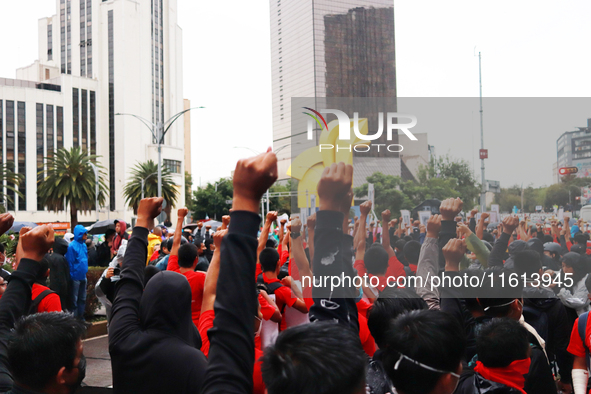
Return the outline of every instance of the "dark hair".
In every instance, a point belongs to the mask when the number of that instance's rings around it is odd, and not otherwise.
[[[484,310],[485,314],[492,317],[504,317],[508,315],[511,310],[511,303],[517,299],[522,299],[523,287],[523,283],[513,283],[507,280],[511,275],[515,276],[515,272],[501,267],[492,267],[484,271],[484,275],[486,279],[478,293],[478,301]]]
[[[178,250],[178,261],[179,267],[186,268],[192,268],[198,253],[197,247],[194,244],[188,243],[180,246]]]
[[[149,265],[145,267],[144,272],[144,279],[143,283],[145,287],[150,279],[155,275],[160,272],[161,272],[158,268],[152,265]]]
[[[576,235],[575,233],[574,239],[575,243],[582,245],[586,247],[586,243],[588,239],[586,235],[582,233],[577,233]]]
[[[47,255],[43,257],[43,258],[39,263],[39,264],[35,280],[35,282],[41,284],[45,286],[46,284],[47,277],[48,275],[49,263],[47,259]]]
[[[423,394],[430,393],[437,385],[442,373],[432,371],[403,358],[400,362],[396,371],[394,367],[400,359],[401,354],[423,364],[436,369],[449,372],[456,372],[465,353],[466,345],[465,333],[456,318],[446,313],[432,310],[421,310],[408,312],[396,318],[386,334],[386,345],[382,360],[385,369],[392,382],[397,390],[406,394]]]
[[[404,239],[399,239],[394,243],[394,247],[400,251],[403,251],[405,245],[407,241]]]
[[[266,247],[275,248],[276,246],[276,242],[273,238],[269,238],[266,242]]]
[[[106,240],[111,236],[115,236],[116,234],[116,233],[115,229],[107,229],[105,233],[105,240]]]
[[[554,240],[552,236],[545,234],[542,241],[544,244],[548,242],[554,242]]]
[[[5,245],[2,243],[0,243],[0,253],[5,253]]]
[[[538,274],[542,268],[541,259],[539,253],[533,250],[528,250],[524,251],[518,252],[514,255],[514,261],[515,269],[516,273],[520,276],[525,273],[526,277],[530,277],[534,274]]]
[[[406,243],[403,250],[405,258],[408,262],[410,264],[418,264],[420,253],[421,248],[421,244],[418,242],[413,240]]]
[[[492,368],[499,368],[506,367],[514,361],[528,358],[529,346],[528,333],[527,329],[518,322],[508,318],[501,318],[499,319],[493,319],[481,326],[476,342],[476,348],[478,356],[478,360],[487,367]]]
[[[413,239],[412,236],[408,235],[407,235],[402,238],[402,239],[407,242],[410,241],[414,240]]]
[[[494,235],[487,231],[484,231],[482,240],[485,241],[490,242],[488,243],[493,244],[495,241]]]
[[[368,317],[367,319],[368,327],[376,343],[381,348],[386,347],[385,339],[388,328],[391,323],[395,318],[403,313],[414,310],[418,310],[427,309],[427,305],[425,301],[417,295],[414,291],[407,289],[392,289],[387,291],[387,298],[383,298],[384,292],[380,294],[380,296],[373,304],[368,311]]]
[[[278,251],[273,248],[264,248],[259,255],[259,259],[263,272],[275,272],[277,268],[277,264],[280,258]]]
[[[166,249],[170,252],[173,246],[174,241],[173,237],[171,237],[163,242],[162,245],[166,247]],[[188,242],[186,238],[185,237],[181,237],[181,242],[180,244],[181,246],[187,243]]]
[[[301,325],[287,329],[279,335],[274,345],[266,348],[262,363],[262,374],[265,385],[269,394],[324,394],[341,393],[346,394],[358,392],[363,389],[367,359],[360,342],[358,333],[342,325],[331,322],[318,322],[311,324]]]
[[[77,367],[73,364],[76,357],[78,341],[82,339],[86,332],[86,327],[83,322],[73,317],[73,315],[61,312],[33,314],[22,318],[16,323],[8,344],[8,362],[15,381],[41,392],[47,384],[59,371],[63,367],[70,369]]]
[[[562,259],[562,263],[569,267],[573,268],[574,273],[571,277],[573,281],[573,286],[581,280],[587,273],[586,255],[581,255],[575,252],[569,252],[564,255]]]
[[[210,247],[213,243],[213,240],[209,238],[204,241],[204,242],[206,249],[210,249]]]
[[[374,244],[364,253],[364,261],[367,272],[373,275],[383,275],[387,271],[388,265],[389,256],[385,249],[379,244]]]

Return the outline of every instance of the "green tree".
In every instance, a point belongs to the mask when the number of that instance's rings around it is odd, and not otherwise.
[[[292,212],[292,200],[289,195],[284,197],[270,197],[269,208],[271,211],[286,212],[284,211]],[[297,184],[292,181],[294,180],[289,179],[286,184],[275,183],[269,190],[269,193],[289,193],[294,190],[297,191]],[[297,180],[294,181],[297,182]]]
[[[45,176],[43,171],[39,171],[38,194],[41,203],[48,209],[54,211],[62,211],[69,205],[71,226],[72,230],[78,223],[78,210],[89,211],[95,208],[95,175],[91,163],[99,167],[99,194],[98,198],[99,204],[104,204],[107,189],[105,181],[105,173],[97,160],[98,156],[90,155],[76,146],[68,150],[64,148],[58,150],[53,156],[45,158],[47,165],[47,175]]]
[[[576,197],[580,196],[581,192],[580,187],[572,184],[567,184],[559,183],[550,186],[546,189],[545,202],[545,207],[551,207],[554,205],[563,206],[563,207],[570,203],[575,206],[576,201]],[[568,195],[570,190],[570,196]]]
[[[207,216],[212,219],[221,220],[222,216],[229,214],[229,210],[232,205],[226,202],[232,200],[233,194],[233,186],[231,178],[223,178],[213,183],[209,183],[204,187],[199,189],[193,193],[192,205],[193,207],[193,219],[203,219]],[[216,183],[217,185],[217,192],[216,189]]]
[[[8,162],[10,163],[0,164],[0,184],[6,184],[7,193],[5,193],[1,187],[0,190],[0,213],[5,213],[5,206],[1,203],[5,201],[9,201],[14,203],[14,196],[23,197],[22,193],[18,191],[18,187],[25,178],[24,174],[17,174],[12,171],[14,167],[14,162]]]
[[[464,204],[471,205],[478,203],[477,198],[480,194],[480,185],[476,180],[470,165],[466,160],[460,159],[455,159],[449,155],[445,155],[431,161],[425,170],[425,175],[419,173],[419,178],[426,176],[427,179],[440,178],[447,180],[455,179],[456,184],[454,188],[458,193],[455,197],[460,197],[464,202]],[[420,178],[419,183],[423,184],[424,180]]]
[[[185,204],[187,208],[188,208],[191,213],[192,210],[192,189],[193,183],[192,176],[189,172],[185,171]]]
[[[144,180],[144,197],[158,197],[158,165],[154,161],[150,160],[142,163],[138,163],[131,169],[131,177],[124,187],[123,193],[127,205],[133,209],[136,214],[142,194],[142,180]],[[161,179],[162,187],[162,196],[167,204],[166,210],[169,215],[171,207],[176,205],[180,193],[173,180],[171,172],[167,168],[162,167]]]
[[[410,202],[405,194],[400,190],[399,190],[403,180],[399,177],[390,175],[385,175],[381,172],[377,172],[366,178],[367,183],[360,186],[354,189],[354,193],[355,197],[360,198],[367,196],[368,192],[368,182],[374,185],[375,196],[374,198],[375,204],[374,210],[378,216],[384,209],[390,209],[395,215],[400,209],[404,209],[410,207]]]

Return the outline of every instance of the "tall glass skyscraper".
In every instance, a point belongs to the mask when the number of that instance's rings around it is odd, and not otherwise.
[[[278,153],[280,177],[285,179],[292,155],[291,138],[291,97],[317,97],[317,108],[330,108],[331,97],[396,97],[396,80],[393,0],[270,0],[273,95],[273,136],[275,150],[284,146]],[[375,113],[359,114],[368,119],[370,131],[378,128],[379,101],[377,99]],[[394,175],[400,175],[400,160],[391,157],[383,172]],[[354,162],[357,170],[364,157],[381,155],[377,152],[362,154],[356,152]],[[392,112],[397,109],[390,107],[384,110]],[[338,108],[348,113],[348,108]]]

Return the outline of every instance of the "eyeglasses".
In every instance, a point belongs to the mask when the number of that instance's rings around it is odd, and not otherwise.
[[[419,362],[401,353],[400,352],[400,357],[394,366],[394,370],[396,370],[397,371],[403,359],[405,359],[420,367],[428,370],[431,371],[444,374],[450,374],[455,377],[459,379],[460,375],[450,371],[446,371],[434,368],[427,365]]]

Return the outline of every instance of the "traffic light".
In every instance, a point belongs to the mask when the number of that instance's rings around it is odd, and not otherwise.
[[[563,167],[559,169],[559,174],[562,175],[574,174],[578,172],[578,167]]]

